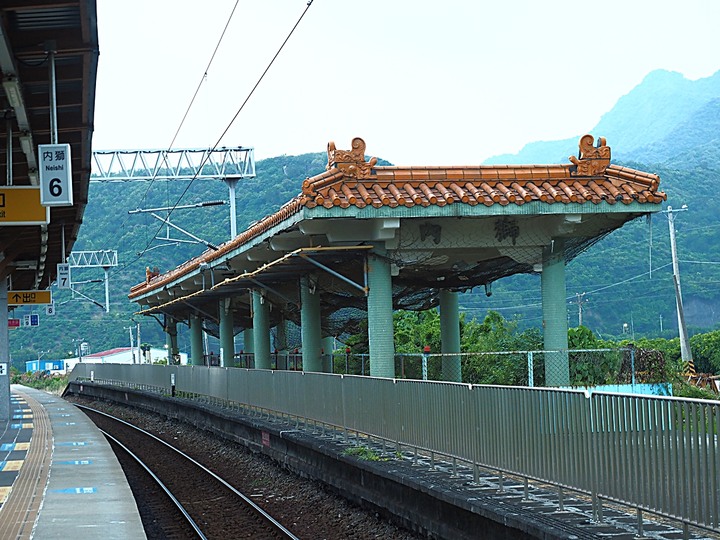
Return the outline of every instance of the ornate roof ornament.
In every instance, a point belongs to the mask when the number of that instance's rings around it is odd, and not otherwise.
[[[347,176],[362,179],[369,178],[371,174],[372,168],[377,164],[377,158],[373,157],[369,162],[365,162],[365,151],[366,145],[363,139],[357,137],[352,140],[352,150],[337,150],[333,141],[328,142],[328,162],[326,169],[338,168]]]
[[[572,176],[598,176],[603,174],[610,163],[611,153],[611,148],[606,145],[606,140],[603,136],[598,138],[597,146],[593,146],[594,139],[592,135],[586,134],[579,140],[579,158],[570,155],[569,160],[577,167],[577,171],[571,172]]]

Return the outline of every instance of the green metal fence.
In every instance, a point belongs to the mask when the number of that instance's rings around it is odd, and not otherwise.
[[[596,517],[601,520],[602,500],[614,502],[675,519],[685,524],[720,532],[720,453],[717,446],[720,429],[720,402],[542,388],[477,385],[434,381],[388,379],[315,373],[187,366],[77,364],[70,380],[92,380],[106,384],[138,387],[171,395],[172,388],[183,396],[203,397],[227,406],[257,410],[381,438],[399,448],[403,446],[465,462],[472,466],[539,481],[587,494],[593,500]]]
[[[480,384],[540,387],[550,386],[545,381],[561,378],[563,373],[569,373],[569,380],[562,386],[593,386],[665,382],[665,371],[662,356],[643,353],[642,359],[635,360],[637,348],[629,348],[550,351],[540,350],[528,351],[472,352],[444,354],[431,353],[395,354],[395,377],[400,379],[441,380]],[[337,374],[370,375],[370,363],[369,354],[335,353],[332,357],[332,372]],[[329,363],[331,355],[327,355],[325,363]]]

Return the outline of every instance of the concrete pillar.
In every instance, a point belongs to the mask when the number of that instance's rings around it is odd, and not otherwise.
[[[255,361],[255,369],[271,369],[269,314],[269,302],[261,295],[260,291],[253,290],[253,330]]]
[[[235,364],[234,353],[235,355],[234,344],[234,329],[233,314],[231,308],[231,298],[224,298],[219,301],[219,334],[221,354],[220,357],[220,366],[231,367]]]
[[[335,341],[334,336],[328,336],[322,339],[322,371],[326,373],[333,373],[333,352]]]
[[[190,331],[190,343],[191,349],[189,362],[188,363],[192,365],[204,365],[203,350],[202,327],[202,319],[196,315],[191,315],[189,327]]]
[[[177,321],[171,317],[166,316],[165,322],[166,346],[168,357],[168,365],[172,365],[176,356],[179,355],[179,350],[177,342]]]
[[[301,277],[300,282],[301,304],[301,321],[302,353],[303,371],[314,372],[322,372],[321,346],[320,303],[320,296],[319,291],[313,290],[311,284],[312,276],[305,275]]]
[[[545,353],[545,377],[547,386],[569,386],[568,335],[565,270],[564,243],[562,239],[555,239],[544,251],[541,281],[544,346],[545,351],[560,351]]]
[[[243,349],[245,353],[254,353],[254,335],[253,328],[246,328],[243,332],[243,345],[244,349]]]
[[[254,333],[252,328],[247,328],[243,330],[243,351],[247,356],[242,360],[247,362],[242,366],[247,367],[254,367],[254,361],[251,356],[254,351]]]
[[[460,331],[459,310],[458,293],[446,290],[440,290],[439,298],[440,312],[441,352],[445,355],[453,353],[460,353]],[[443,380],[456,382],[461,382],[462,378],[461,367],[461,356],[442,356],[442,376]]]
[[[376,377],[395,378],[392,288],[392,281],[389,261],[384,258],[385,252],[384,247],[376,246],[368,256],[368,283],[369,291],[367,300],[368,310],[368,328],[370,363],[370,375]]]
[[[277,351],[277,361],[276,359],[277,369],[288,370],[288,357],[287,334],[287,321],[282,318],[276,328],[276,339],[275,348]]]
[[[11,363],[10,356],[8,326],[8,296],[7,277],[3,275],[0,278],[0,367],[4,368],[0,376],[0,425],[7,425],[10,419],[10,369]]]

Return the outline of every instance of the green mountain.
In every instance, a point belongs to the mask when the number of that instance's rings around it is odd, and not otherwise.
[[[720,201],[717,196],[720,128],[720,73],[692,82],[677,73],[656,71],[649,74],[638,87],[619,99],[617,103],[589,133],[606,138],[613,151],[613,162],[660,174],[661,189],[668,194],[667,204],[677,209],[687,204],[688,210],[676,214],[675,221],[685,315],[691,331],[716,327],[720,322],[720,296],[716,286],[720,279],[720,243],[716,240],[720,226]],[[649,335],[678,335],[667,217],[661,213],[646,220],[638,220],[609,235],[568,265],[567,282],[571,325],[577,324],[581,303],[583,308],[583,323],[602,335],[622,333],[627,323],[628,332]],[[505,315],[519,314],[528,325],[536,324],[541,318],[539,302],[539,279],[533,275],[509,279],[495,290],[503,296],[483,303],[484,307],[498,309]],[[529,143],[517,154],[492,157],[488,162],[527,163],[564,162],[570,154],[577,153],[577,138]],[[513,291],[520,291],[522,302],[513,302]]]

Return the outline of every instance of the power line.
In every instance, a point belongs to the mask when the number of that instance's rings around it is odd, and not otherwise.
[[[199,92],[202,85],[206,79],[213,61],[232,19],[238,4],[240,0],[236,0],[235,4],[229,16],[225,26],[222,32],[205,70],[200,80],[193,96],[177,129],[169,146],[169,150],[172,148],[179,133]]]
[[[223,131],[199,165],[198,170],[201,170],[212,152],[217,148],[221,141],[244,108],[272,66],[309,9],[312,4],[313,0],[308,0],[306,7],[273,57],[229,123]],[[169,219],[172,213],[179,204],[197,177],[196,173],[185,188],[172,208],[168,211],[167,218]],[[136,260],[148,249],[154,238],[162,229],[162,225],[149,241]]]

